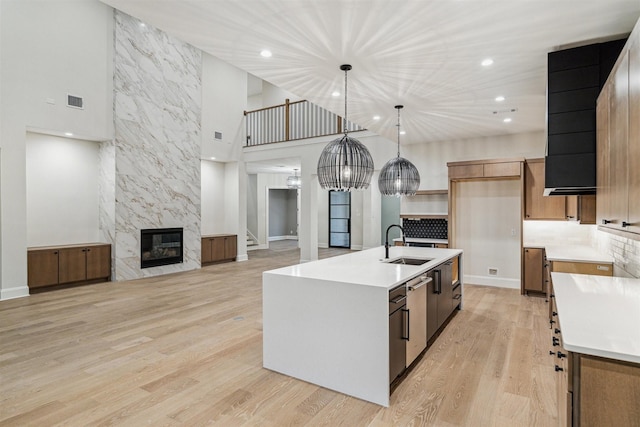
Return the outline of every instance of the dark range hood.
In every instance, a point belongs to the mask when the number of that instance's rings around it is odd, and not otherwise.
[[[548,53],[547,121],[547,154],[545,158],[545,188],[544,195],[587,195],[596,193],[596,100],[627,39],[627,38]]]

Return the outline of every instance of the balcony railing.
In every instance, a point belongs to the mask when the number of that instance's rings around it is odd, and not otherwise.
[[[291,102],[287,99],[284,104],[244,112],[246,125],[246,146],[252,146],[329,135],[339,134],[343,132],[343,118],[306,100]],[[351,132],[365,129],[347,120],[347,130]]]

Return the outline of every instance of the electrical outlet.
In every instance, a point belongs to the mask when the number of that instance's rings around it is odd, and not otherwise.
[[[489,275],[495,275],[493,276],[497,275],[498,271],[498,269],[496,268],[489,268],[488,271]]]

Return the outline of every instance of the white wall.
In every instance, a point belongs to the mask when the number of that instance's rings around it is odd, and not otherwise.
[[[225,187],[225,167],[223,163],[203,160],[201,163],[201,225],[202,235],[225,233],[229,232],[225,226],[225,213],[222,207],[224,201]]]
[[[27,176],[27,246],[38,246],[94,242],[99,241],[98,209],[99,201],[98,176],[99,172],[98,161],[99,144],[95,142],[31,133],[26,135]]]
[[[202,57],[202,119],[201,123],[202,135],[202,159],[209,159],[214,156],[218,162],[237,161],[242,160],[242,148],[245,144],[245,128],[243,111],[247,110],[247,76],[246,72],[203,52]],[[214,136],[216,131],[222,133],[222,140],[215,140]]]
[[[520,245],[521,221],[520,180],[499,180],[497,181],[473,181],[457,183],[458,198],[456,204],[456,248],[464,250],[464,279],[466,283],[506,287],[519,289],[521,274],[521,249]],[[497,276],[489,275],[490,267],[498,270]]]
[[[67,131],[85,139],[108,139],[112,137],[112,94],[113,10],[96,0],[36,1],[1,0],[0,5],[0,138],[0,247],[0,300],[28,295],[26,262],[27,232],[26,145],[25,139],[27,127],[61,133]],[[85,110],[68,109],[64,104],[67,92],[85,97]],[[54,104],[46,103],[47,98],[53,99]]]
[[[80,138],[102,140],[111,139],[113,135],[113,118],[112,114],[113,94],[113,9],[95,0],[60,0],[53,2],[45,0],[15,1],[1,1],[17,13],[11,20],[9,32],[22,51],[20,67],[24,81],[29,83],[21,87],[26,101],[26,125],[31,128],[57,132],[72,132]],[[84,110],[66,107],[67,93],[84,98]]]

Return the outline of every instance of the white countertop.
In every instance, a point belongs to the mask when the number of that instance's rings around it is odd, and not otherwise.
[[[629,362],[640,363],[640,279],[561,273],[552,273],[552,278],[564,348],[570,351]]]
[[[581,245],[524,245],[524,247],[544,247],[546,256],[549,261],[581,262],[590,263],[594,263],[613,264],[614,259],[610,256],[602,253],[593,247]]]
[[[403,256],[414,258],[427,258],[432,260],[419,266],[386,263],[382,262],[385,254],[384,246],[370,249],[352,252],[345,255],[290,266],[264,272],[263,274],[288,276],[322,280],[332,282],[355,284],[389,289],[433,268],[445,261],[457,255],[462,254],[462,250],[396,246],[390,246],[389,251],[389,259],[393,259]]]
[[[409,243],[425,243],[444,244],[448,244],[448,239],[423,238],[407,237],[406,236],[405,241]],[[392,240],[394,241],[392,242],[401,242],[403,238],[396,238]]]

